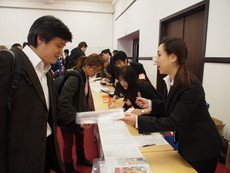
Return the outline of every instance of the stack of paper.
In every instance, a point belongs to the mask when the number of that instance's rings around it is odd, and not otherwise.
[[[142,157],[142,155],[139,149],[134,140],[130,134],[124,122],[120,121],[106,121],[102,122],[99,122],[98,124],[100,135],[102,148],[104,155],[106,161],[106,159],[117,158],[123,158],[138,157]]]
[[[118,120],[122,118],[124,118],[124,114],[123,109],[109,109],[111,110],[100,111],[96,111],[80,112],[76,113],[76,123],[79,124],[96,124],[101,121],[111,121]]]

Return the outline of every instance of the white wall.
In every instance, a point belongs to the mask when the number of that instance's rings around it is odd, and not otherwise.
[[[159,26],[160,20],[177,12],[202,1],[200,0],[158,0],[137,0],[125,13],[116,20],[114,20],[114,47],[117,48],[117,39],[118,39],[138,30],[140,31],[140,43],[139,57],[151,57],[156,55],[159,38]],[[229,64],[205,63],[204,70],[203,84],[206,92],[206,98],[210,105],[210,111],[211,115],[223,121],[226,125],[224,129],[224,135],[227,139],[230,131],[230,82],[229,78],[230,70]],[[230,46],[229,42],[230,38],[230,20],[227,19],[230,15],[230,0],[210,0],[210,4],[208,26],[206,49],[206,57],[230,57]],[[152,83],[155,87],[156,85],[157,68],[152,65],[152,61],[139,61],[143,64]],[[119,0],[115,6],[115,15],[119,16],[116,12],[116,7],[122,6],[123,1]]]
[[[203,84],[206,94],[206,99],[210,104],[210,112],[212,116],[217,118],[223,121],[227,125],[225,125],[223,133],[226,139],[230,138],[229,137],[230,131],[230,80],[229,76],[230,72],[230,64],[214,63],[205,63],[204,69]],[[230,57],[230,46],[229,42],[230,38],[230,21],[228,18],[230,15],[230,0],[210,0],[209,16],[208,25],[207,39],[206,48],[206,53],[205,57],[212,57],[216,58],[220,57],[221,58]]]
[[[208,27],[207,35],[206,52],[206,57],[230,57],[230,46],[229,42],[230,38],[230,22],[229,18],[230,14],[230,1],[228,0],[210,0],[209,14]]]
[[[106,7],[89,6],[89,4],[81,4],[81,11],[76,10],[80,8],[70,9],[68,2],[66,8],[62,3],[62,7],[60,4],[48,4],[49,9],[47,9],[47,4],[39,4],[36,6],[32,6],[35,4],[26,4],[26,5],[19,3],[19,5],[15,4],[9,4],[7,3],[3,5],[0,2],[0,18],[3,19],[0,29],[0,45],[6,45],[9,49],[13,43],[17,42],[22,44],[23,42],[27,41],[27,35],[30,27],[35,20],[40,17],[44,15],[52,15],[62,20],[69,28],[73,35],[72,43],[68,43],[66,47],[67,48],[71,49],[77,46],[80,41],[86,41],[88,45],[88,50],[87,48],[86,54],[95,53],[100,53],[102,49],[108,48],[113,49],[112,34],[113,36],[113,11],[111,7],[105,6]],[[53,10],[52,8],[56,7],[58,6],[59,10]],[[20,6],[19,8],[15,8],[15,6]],[[4,7],[8,5],[8,8]]]
[[[170,15],[190,6],[201,1],[202,0],[177,0],[176,2],[171,0],[137,0],[130,6],[128,10],[121,15],[117,20],[115,20],[119,14],[124,11],[119,9],[123,6],[128,7],[127,1],[131,4],[134,0],[129,0],[124,1],[120,0],[114,6],[115,10],[114,19],[114,38],[113,42],[115,49],[120,48],[118,44],[117,39],[139,30],[139,57],[151,57],[156,56],[157,52],[158,43],[159,37],[159,23],[160,19],[164,18]],[[152,61],[141,61],[141,58],[140,61],[144,66],[148,76],[153,85],[156,86],[157,70],[153,65]],[[126,53],[131,55],[132,49],[129,50],[131,51]]]
[[[223,121],[226,125],[225,124],[223,135],[228,139],[230,131],[230,76],[229,78],[230,70],[230,65],[228,64],[209,63],[205,63],[204,72],[203,86],[205,90],[206,94],[206,100],[210,105],[210,112],[212,116],[217,118]]]

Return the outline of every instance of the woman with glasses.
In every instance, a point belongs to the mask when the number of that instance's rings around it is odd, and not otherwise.
[[[129,124],[136,125],[140,133],[158,132],[167,131],[174,131],[175,141],[179,141],[178,150],[182,157],[191,164],[198,173],[215,173],[218,160],[220,135],[208,111],[206,103],[204,90],[199,80],[189,72],[187,65],[187,48],[185,43],[181,38],[170,37],[162,40],[158,48],[158,56],[156,60],[157,66],[160,74],[164,74],[168,75],[164,78],[165,84],[165,98],[160,102],[153,101],[142,98],[137,98],[136,102],[140,107],[145,108],[151,111],[153,115],[158,112],[166,116],[157,119],[153,116],[137,116],[128,112],[123,120]]]
[[[88,78],[97,75],[103,68],[103,60],[98,54],[92,54],[88,56],[83,56],[78,59],[75,66],[73,67],[73,71],[79,75],[69,76],[65,82],[60,95],[60,105],[65,111],[66,109],[66,114],[87,111],[93,111],[94,109],[92,98],[89,85]],[[72,150],[74,143],[74,137],[75,139],[76,150],[77,158],[77,165],[92,167],[92,162],[86,159],[84,151],[84,131],[79,125],[79,129],[75,131],[68,129],[61,128],[63,139],[64,145],[63,154],[63,158],[65,165],[66,173],[74,173],[79,172],[74,169],[73,163]]]

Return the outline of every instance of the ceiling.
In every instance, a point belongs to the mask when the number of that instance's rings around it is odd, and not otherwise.
[[[43,3],[48,3],[63,2],[69,1],[76,2],[80,1],[83,2],[100,2],[107,3],[111,3],[114,1],[112,0],[0,0],[0,1],[9,2],[17,2],[15,1],[20,2],[33,2],[40,3],[38,2]]]

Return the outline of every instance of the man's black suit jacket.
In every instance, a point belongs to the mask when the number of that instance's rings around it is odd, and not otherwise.
[[[58,102],[53,84],[51,73],[48,72],[47,77],[47,81],[49,92],[49,96],[50,106],[49,111],[47,108],[43,91],[39,80],[33,66],[26,55],[22,51],[18,49],[17,52],[22,60],[24,72],[27,74],[29,81],[22,78],[12,101],[12,109],[10,112],[7,107],[9,91],[11,79],[11,74],[13,62],[12,54],[6,52],[0,54],[0,96],[0,173],[40,173],[44,172],[45,157],[46,149],[50,151],[50,156],[55,164],[52,166],[64,172],[64,167],[61,160],[59,147],[57,139],[57,120],[60,124],[67,125],[74,121],[74,115],[64,115],[58,106]],[[52,130],[52,135],[50,136],[51,142],[50,148],[46,148],[46,144],[47,122],[48,122]]]
[[[163,117],[158,119],[153,116],[138,116],[138,129],[140,133],[153,132],[176,131],[176,137],[179,142],[179,151],[182,156],[188,161],[200,161],[213,158],[217,156],[219,152],[219,134],[215,125],[209,114],[205,99],[205,94],[202,86],[199,81],[194,81],[191,88],[186,87],[182,87],[177,89],[171,88],[169,93],[165,95],[164,102],[156,102],[152,101],[152,113],[161,113]],[[162,112],[162,107],[164,108],[165,112]]]

